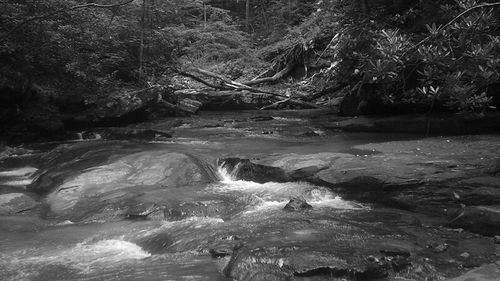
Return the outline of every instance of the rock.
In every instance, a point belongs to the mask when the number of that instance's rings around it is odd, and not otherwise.
[[[231,158],[218,159],[218,166],[228,171],[235,179],[242,180],[253,181],[259,183],[272,182],[285,182],[289,180],[285,173],[281,168],[273,167],[252,163],[249,159]]]
[[[496,244],[500,244],[500,236],[496,235],[495,237],[494,235],[494,243]]]
[[[170,110],[172,110],[174,106],[161,98],[165,90],[161,85],[152,87],[136,91],[122,92],[110,94],[101,99],[96,102],[97,107],[89,112],[92,117],[92,125],[105,127],[122,126],[134,123],[146,121],[152,119],[153,114],[156,118],[160,112],[164,115],[172,115]]]
[[[407,258],[411,256],[411,253],[404,249],[393,248],[389,249],[385,249],[379,251],[383,254],[387,257],[394,257],[399,256]]]
[[[448,279],[445,281],[495,281],[499,280],[500,272],[500,266],[496,264],[487,264],[471,270],[460,276],[455,278]]]
[[[479,177],[476,177],[470,178],[463,180],[460,181],[460,184],[464,184],[476,187],[491,187],[500,188],[500,177],[488,176],[483,176]]]
[[[284,210],[289,211],[300,211],[310,209],[313,207],[304,200],[299,198],[293,198],[285,205]]]
[[[107,127],[109,128],[94,130],[90,130],[83,133],[84,137],[86,136],[90,136],[89,139],[93,139],[97,135],[104,139],[109,140],[144,140],[149,141],[157,139],[157,138],[168,139],[172,137],[171,133],[154,130],[148,129],[137,129],[113,127]]]
[[[470,231],[485,235],[491,236],[500,235],[500,205],[494,205],[490,206],[468,206],[464,208],[462,213],[448,224],[452,227],[458,227],[466,229]]]
[[[241,247],[242,246],[240,242],[236,240],[226,240],[220,242],[213,246],[209,249],[209,253],[215,258],[223,257],[232,255],[234,251]]]
[[[250,117],[251,122],[252,121],[259,122],[266,121],[270,121],[274,120],[274,118],[270,116],[252,116],[254,117]]]
[[[139,204],[130,208],[129,209],[125,214],[125,218],[131,220],[141,220],[148,219],[150,215],[157,212],[161,212],[161,207],[154,203],[145,203],[147,204],[142,203],[144,204]]]
[[[470,254],[466,252],[463,253],[462,254],[461,252],[460,257],[464,259],[468,259],[470,256]]]
[[[0,215],[9,215],[22,214],[22,213],[33,209],[37,207],[38,203],[31,197],[25,194],[21,193],[8,193],[0,195]]]
[[[488,112],[484,117],[478,118],[473,116],[444,114],[440,115],[406,115],[387,117],[362,117],[349,119],[336,122],[332,124],[325,125],[325,128],[332,130],[338,130],[356,132],[376,132],[399,133],[404,133],[434,135],[458,135],[473,134],[496,133],[500,131],[498,124],[500,121],[500,113],[496,112]],[[353,116],[361,114],[355,108],[351,108],[346,115]]]
[[[109,163],[84,170],[78,175],[74,175],[63,180],[46,198],[52,214],[69,218],[74,221],[81,219],[81,215],[87,216],[93,213],[99,213],[108,210],[112,213],[120,211],[115,215],[125,217],[128,207],[125,210],[123,205],[132,200],[132,205],[136,205],[133,201],[133,197],[138,197],[142,189],[159,192],[162,190],[190,186],[197,186],[211,182],[215,179],[213,172],[192,157],[181,153],[177,153],[165,151],[146,151],[113,158]],[[149,196],[145,203],[162,203],[162,197]],[[111,208],[105,206],[116,206]]]
[[[431,249],[434,253],[441,253],[447,250],[449,245],[445,243],[432,243],[427,245],[427,248]]]
[[[135,243],[139,246],[144,250],[154,255],[159,254],[163,254],[167,251],[168,247],[172,245],[173,242],[169,234],[168,234],[164,232],[161,232],[142,238],[138,241]]]

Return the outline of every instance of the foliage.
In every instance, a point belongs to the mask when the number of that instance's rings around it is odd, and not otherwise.
[[[0,0],[0,36],[2,40],[0,47],[0,58],[2,62],[0,72],[0,88],[9,85],[10,89],[24,83],[54,84],[68,83],[68,89],[72,85],[83,85],[82,92],[91,94],[108,92],[120,87],[134,87],[152,83],[166,83],[171,72],[181,63],[194,63],[200,66],[223,63],[249,56],[248,42],[244,34],[236,28],[227,11],[215,7],[203,5],[203,1],[196,0],[146,1],[143,9],[142,1],[135,1],[127,5],[111,9],[79,9],[56,14],[25,24],[11,33],[19,24],[28,19],[89,2],[81,0],[51,0],[47,1],[23,0]],[[143,56],[140,55],[141,37],[143,41]],[[141,65],[143,73],[138,73]],[[110,4],[107,0],[101,3]]]
[[[344,21],[335,31],[342,36],[341,43],[336,46],[338,65],[331,74],[338,82],[350,84],[354,89],[368,84],[379,99],[387,105],[413,105],[417,108],[426,108],[430,110],[440,107],[461,111],[482,111],[486,109],[491,99],[487,94],[488,87],[500,81],[500,41],[496,16],[492,9],[479,9],[465,15],[451,25],[427,23],[425,33],[416,32],[405,30],[405,22],[423,16],[417,11],[422,11],[426,1],[421,1],[400,14],[382,20],[375,15],[368,19],[351,22],[344,20],[349,17],[349,10],[339,17]],[[438,18],[447,22],[466,9],[479,4],[479,2],[471,0],[461,0],[454,3],[441,3]]]

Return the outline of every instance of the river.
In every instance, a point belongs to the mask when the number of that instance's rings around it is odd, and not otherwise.
[[[313,118],[292,112],[278,113],[245,112],[241,113],[214,112],[191,118],[178,118],[137,125],[136,127],[172,131],[174,138],[148,141],[109,141],[102,139],[30,144],[16,148],[16,152],[3,157],[0,163],[0,194],[26,194],[33,200],[25,210],[0,216],[0,280],[284,280],[438,280],[456,270],[442,259],[427,267],[421,257],[412,255],[418,241],[429,241],[447,234],[451,242],[457,240],[452,231],[428,228],[432,219],[402,211],[344,199],[329,188],[305,181],[283,182],[259,182],[238,179],[234,172],[225,168],[223,158],[236,157],[258,160],[269,156],[334,153],[368,154],[377,152],[352,149],[357,144],[416,138],[416,136],[333,132],[323,131]],[[295,197],[305,201],[311,206],[294,212],[283,209]],[[471,248],[484,246],[473,239],[468,242]],[[401,259],[402,272],[393,259]],[[374,259],[379,266],[369,265]],[[411,270],[406,269],[407,263],[412,264]]]

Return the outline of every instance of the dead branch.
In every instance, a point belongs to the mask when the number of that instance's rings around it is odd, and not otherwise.
[[[226,90],[226,88],[222,85],[218,85],[211,83],[196,76],[192,74],[186,72],[180,71],[181,72],[176,72],[180,75],[190,78],[207,86],[215,89],[222,90]]]
[[[271,77],[267,77],[255,79],[250,81],[242,82],[242,84],[249,86],[260,84],[264,83],[275,82],[287,75],[290,71],[292,71],[295,66],[295,62],[291,60],[287,64],[284,68]]]

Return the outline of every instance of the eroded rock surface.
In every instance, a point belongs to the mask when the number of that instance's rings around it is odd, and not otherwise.
[[[31,197],[25,194],[21,193],[8,193],[0,195],[0,215],[7,215],[22,214],[22,213],[33,209],[37,207],[38,203]]]

